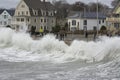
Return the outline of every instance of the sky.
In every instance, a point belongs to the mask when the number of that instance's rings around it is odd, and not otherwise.
[[[0,0],[0,8],[15,8],[20,1],[21,0]],[[74,3],[76,1],[81,1],[87,3],[92,2],[96,2],[97,0],[66,0],[70,3]],[[98,0],[100,2],[104,4],[107,4],[108,6],[112,6],[110,5],[112,0]]]

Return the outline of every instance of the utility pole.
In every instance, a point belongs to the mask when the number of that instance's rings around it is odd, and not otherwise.
[[[96,11],[97,15],[97,36],[99,36],[99,19],[98,18],[99,14],[98,13],[99,9],[99,5],[98,0],[97,1],[97,7],[96,5],[97,9],[97,13]]]

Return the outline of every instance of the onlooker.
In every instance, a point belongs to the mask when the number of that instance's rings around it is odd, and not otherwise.
[[[42,37],[44,32],[43,28],[42,29],[41,27],[39,31],[41,35]]]
[[[31,33],[31,35],[35,35],[35,33],[36,27],[34,26],[32,26],[30,31]]]
[[[94,38],[92,39],[96,40],[97,32],[95,30],[94,34]]]

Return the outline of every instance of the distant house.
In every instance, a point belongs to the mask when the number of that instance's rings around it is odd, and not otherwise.
[[[82,12],[71,12],[68,17],[67,20],[68,18],[68,23],[70,31],[81,30],[93,30],[97,29],[95,30],[99,29],[100,30],[102,26],[106,26],[106,16],[104,14],[100,13],[98,13],[98,19],[97,21],[97,16],[96,12],[86,12],[85,14]],[[97,22],[98,20],[98,24]]]
[[[37,33],[40,29],[47,30],[51,31],[53,26],[55,26],[56,22],[55,13],[56,12],[54,7],[51,3],[44,0],[43,1],[39,0],[21,0],[17,7],[16,6],[15,14],[13,18],[13,20],[12,24],[13,24],[15,29],[19,30],[20,29],[26,30],[30,30],[32,26],[36,27],[36,31]]]
[[[15,10],[9,10],[3,9],[1,10],[0,11],[0,27],[12,26],[11,25],[12,17],[13,17]]]
[[[108,18],[107,16],[106,22],[107,20],[107,26],[109,30],[119,30],[120,28],[120,4],[119,2],[117,6],[116,4],[116,6],[111,13],[111,14]]]

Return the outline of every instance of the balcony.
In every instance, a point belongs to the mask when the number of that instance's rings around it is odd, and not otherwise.
[[[111,18],[107,18],[106,21],[109,22],[116,22],[114,23],[118,22],[117,23],[119,22],[120,24],[120,18],[118,17],[119,18],[112,17]]]
[[[12,21],[11,24],[16,25],[25,25],[27,23],[24,22]]]

